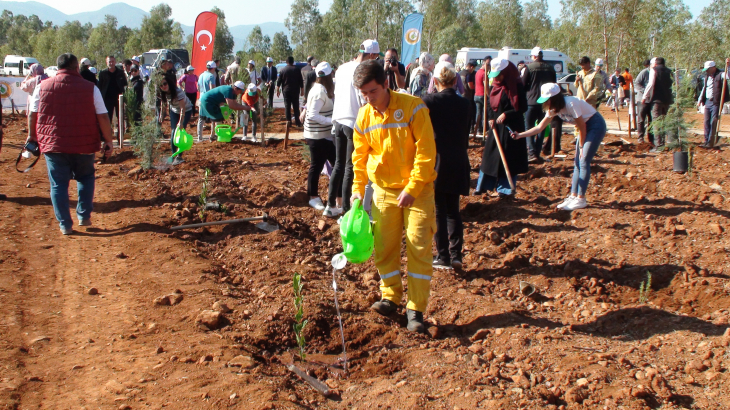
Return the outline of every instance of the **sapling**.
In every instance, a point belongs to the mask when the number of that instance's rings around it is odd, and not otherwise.
[[[205,170],[203,183],[200,196],[199,194],[198,204],[200,209],[199,214],[201,221],[204,221],[206,207],[207,203],[208,195],[208,186],[210,171],[207,167]]]
[[[141,123],[130,122],[131,128],[130,135],[135,153],[140,157],[140,165],[145,169],[151,169],[162,153],[158,146],[158,141],[162,136],[162,132],[153,108],[149,102],[141,105],[140,110],[142,119]],[[152,96],[156,95],[158,85],[160,81],[160,74],[152,74],[147,85],[148,89],[148,95]],[[148,99],[154,101],[154,97]],[[130,112],[133,110],[126,110]]]
[[[651,273],[647,270],[647,280],[641,282],[640,287],[640,296],[639,301],[643,304],[647,304],[651,290],[651,285],[652,277]]]
[[[299,355],[302,362],[306,357],[305,349],[306,341],[303,332],[308,322],[309,321],[303,319],[304,313],[302,291],[303,285],[300,273],[295,273],[293,277],[294,303],[296,312],[294,318],[295,322],[293,326],[294,331],[299,350]]]

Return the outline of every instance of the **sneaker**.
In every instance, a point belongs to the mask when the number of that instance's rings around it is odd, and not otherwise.
[[[576,199],[572,201],[564,207],[562,209],[567,211],[571,211],[579,209],[586,208],[587,206],[587,201],[583,198],[576,198]]]
[[[406,315],[408,320],[407,329],[412,332],[423,333],[426,329],[423,318],[423,313],[411,309],[407,309]]]
[[[528,163],[534,163],[538,162],[538,157],[534,155],[529,155],[528,158]]]
[[[176,156],[173,161],[172,164],[174,165],[178,165],[184,162],[185,162],[184,159],[179,156]]]
[[[321,198],[317,197],[309,200],[309,205],[315,209],[319,211],[325,210],[325,206],[322,201]]]
[[[433,260],[432,265],[434,269],[448,270],[452,269],[452,267],[450,261],[446,261],[441,259],[438,257],[434,257]]]
[[[90,218],[85,218],[87,219],[81,218],[79,216],[78,221],[79,221],[78,224],[80,226],[92,226],[92,223]]]
[[[343,218],[341,215],[337,220],[337,224],[340,225],[341,225],[341,223]]]
[[[577,197],[573,196],[570,196],[566,198],[563,201],[557,205],[557,209],[562,209],[570,203]]]
[[[460,270],[463,268],[463,264],[461,258],[457,257],[451,259],[451,267],[456,270]]]
[[[397,310],[397,305],[393,302],[389,300],[383,299],[376,302],[371,306],[371,309],[380,314],[384,316],[389,316]]]
[[[73,233],[73,229],[71,228],[60,227],[60,230],[63,235],[69,235]]]
[[[338,216],[342,214],[343,212],[342,208],[332,207],[328,206],[324,209],[323,216],[327,217],[331,217],[333,218]]]

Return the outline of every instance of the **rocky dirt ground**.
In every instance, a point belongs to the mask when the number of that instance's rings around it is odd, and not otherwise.
[[[730,409],[728,305],[730,298],[728,149],[696,151],[692,174],[673,174],[671,154],[649,154],[647,145],[627,144],[612,135],[593,168],[588,208],[571,213],[554,211],[554,205],[567,194],[572,170],[571,136],[562,139],[566,159],[534,165],[521,182],[515,201],[477,195],[462,199],[466,241],[464,272],[436,271],[428,313],[429,334],[413,335],[405,329],[404,311],[385,319],[367,309],[378,296],[378,276],[372,264],[348,265],[337,277],[350,370],[346,374],[338,363],[341,345],[328,261],[340,251],[339,226],[308,207],[304,188],[308,164],[306,146],[276,143],[263,147],[241,142],[196,144],[181,166],[142,172],[129,148],[98,165],[94,226],[67,237],[60,235],[51,208],[43,159],[29,174],[17,174],[12,168],[24,135],[21,118],[6,118],[0,190],[9,196],[0,209],[0,409],[224,409],[374,408],[513,409]],[[295,271],[303,275],[308,361],[295,363],[332,389],[331,397],[323,397],[285,367],[296,355],[292,277]],[[207,221],[270,214],[282,228],[270,234],[246,223],[172,232],[172,226],[201,221],[197,201],[206,168],[211,170],[210,193],[227,212],[206,211]],[[534,283],[538,292],[531,297],[520,296],[519,281]],[[475,141],[470,151],[475,180],[481,150]],[[640,286],[651,274],[651,286],[641,301]],[[322,176],[319,190],[325,196],[327,180]]]

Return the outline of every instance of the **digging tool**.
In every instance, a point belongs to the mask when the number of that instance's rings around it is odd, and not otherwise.
[[[552,128],[551,131],[551,158],[553,158],[555,157],[556,149],[555,145],[556,143],[556,138],[555,134],[556,132],[555,128]]]
[[[508,180],[511,188],[513,192],[516,191],[508,165],[506,159],[500,139],[498,134],[495,128],[492,128],[495,137],[495,141],[497,145]]]
[[[341,315],[338,302],[337,291],[336,272],[342,269],[346,266],[347,260],[346,256],[342,253],[335,255],[331,261],[333,268],[333,281],[332,285],[334,290],[334,299],[339,322],[339,325],[342,342],[343,354],[343,367],[346,374],[347,372],[347,360],[346,347],[343,328]]]
[[[715,130],[714,135],[711,136],[711,147],[714,147],[719,140],[719,133],[721,122],[723,108],[725,101],[725,95],[727,87],[727,79],[726,77],[728,73],[728,63],[726,59],[725,71],[723,75],[722,74],[723,80],[723,85],[721,95],[720,105],[718,115],[717,122]]]
[[[286,127],[284,143],[284,148],[286,149],[288,148],[289,140],[289,135],[291,126],[291,122],[289,121],[286,122]]]
[[[489,88],[488,76],[489,72],[488,73],[487,67],[484,67],[485,74],[484,75],[484,87],[483,122],[483,145],[487,144],[486,143],[487,131],[487,108],[489,103],[488,98],[491,91]]]
[[[614,97],[617,101],[614,102],[615,110],[618,126],[619,131],[622,131],[620,120],[619,111],[620,103],[618,100],[619,95],[619,91],[617,90],[615,93],[615,97]]]
[[[174,231],[191,228],[195,228],[216,225],[221,225],[255,221],[262,221],[267,224],[271,228],[276,228],[271,231],[278,229],[278,225],[276,225],[269,223],[269,217],[265,212],[262,216],[222,221],[217,221],[177,226],[170,229]],[[255,226],[259,227],[263,224],[258,224]]]

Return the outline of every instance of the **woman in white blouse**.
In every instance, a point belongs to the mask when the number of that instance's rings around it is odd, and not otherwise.
[[[310,197],[309,204],[314,208],[327,214],[330,209],[326,208],[318,193],[319,176],[327,161],[334,165],[336,153],[332,132],[332,120],[334,89],[331,66],[326,62],[321,62],[315,67],[316,81],[309,92],[306,104],[307,109],[304,124],[304,136],[310,152],[310,166],[307,181],[307,190]],[[341,191],[336,200],[337,205],[341,208]]]

